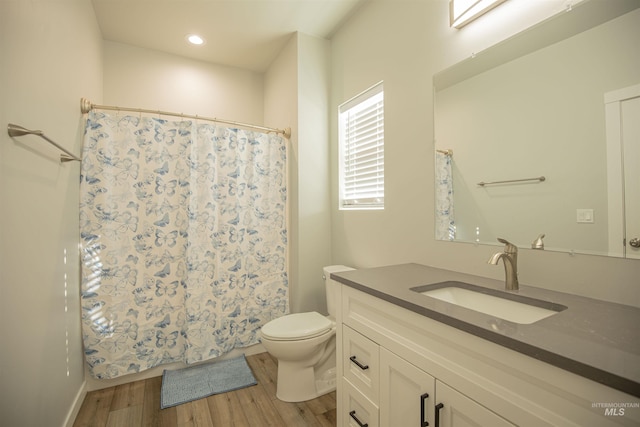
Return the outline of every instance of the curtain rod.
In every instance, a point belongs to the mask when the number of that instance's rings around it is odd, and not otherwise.
[[[281,133],[286,138],[291,138],[291,128],[279,129],[249,124],[233,121],[187,114],[137,108],[131,108],[112,106],[99,105],[91,103],[87,98],[81,98],[81,112],[85,114],[94,109],[121,111],[127,111],[131,112],[155,114],[169,116],[209,121],[227,124],[269,132]]]

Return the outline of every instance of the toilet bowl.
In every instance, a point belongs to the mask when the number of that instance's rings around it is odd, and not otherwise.
[[[353,269],[343,266],[332,266],[323,268],[329,316],[324,316],[316,312],[296,313],[283,316],[267,323],[260,329],[261,341],[267,351],[278,360],[277,389],[276,395],[278,399],[288,402],[300,402],[312,399],[335,390],[336,386],[336,326],[335,321],[336,291],[340,285],[330,279],[330,273]]]

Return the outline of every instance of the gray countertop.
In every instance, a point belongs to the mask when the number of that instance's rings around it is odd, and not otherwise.
[[[640,312],[639,308],[523,285],[515,292],[520,295],[563,305],[569,308],[554,315],[531,324],[518,324],[441,301],[412,291],[413,287],[448,281],[464,282],[504,291],[504,282],[416,264],[404,264],[391,266],[332,273],[331,277],[341,283],[456,328],[634,396],[640,397]]]

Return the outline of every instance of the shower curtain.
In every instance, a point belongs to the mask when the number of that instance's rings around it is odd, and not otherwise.
[[[453,191],[452,158],[451,154],[446,154],[436,151],[435,156],[435,209],[436,225],[435,236],[436,240],[455,240],[454,204]]]
[[[175,121],[91,111],[87,118],[82,159],[80,215],[82,266],[82,320],[84,347],[91,374],[96,378],[112,378],[171,362],[181,361],[192,363],[219,356],[237,347],[245,347],[258,342],[257,332],[265,322],[288,313],[286,202],[286,140],[279,136],[236,129],[195,121],[179,120]]]

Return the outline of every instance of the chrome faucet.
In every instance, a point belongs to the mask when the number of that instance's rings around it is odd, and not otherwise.
[[[504,264],[505,272],[505,284],[506,290],[518,290],[519,286],[517,274],[517,254],[518,250],[516,246],[504,239],[498,238],[497,240],[505,245],[503,252],[499,252],[491,256],[487,263],[494,265],[497,265],[499,260],[502,259]]]

